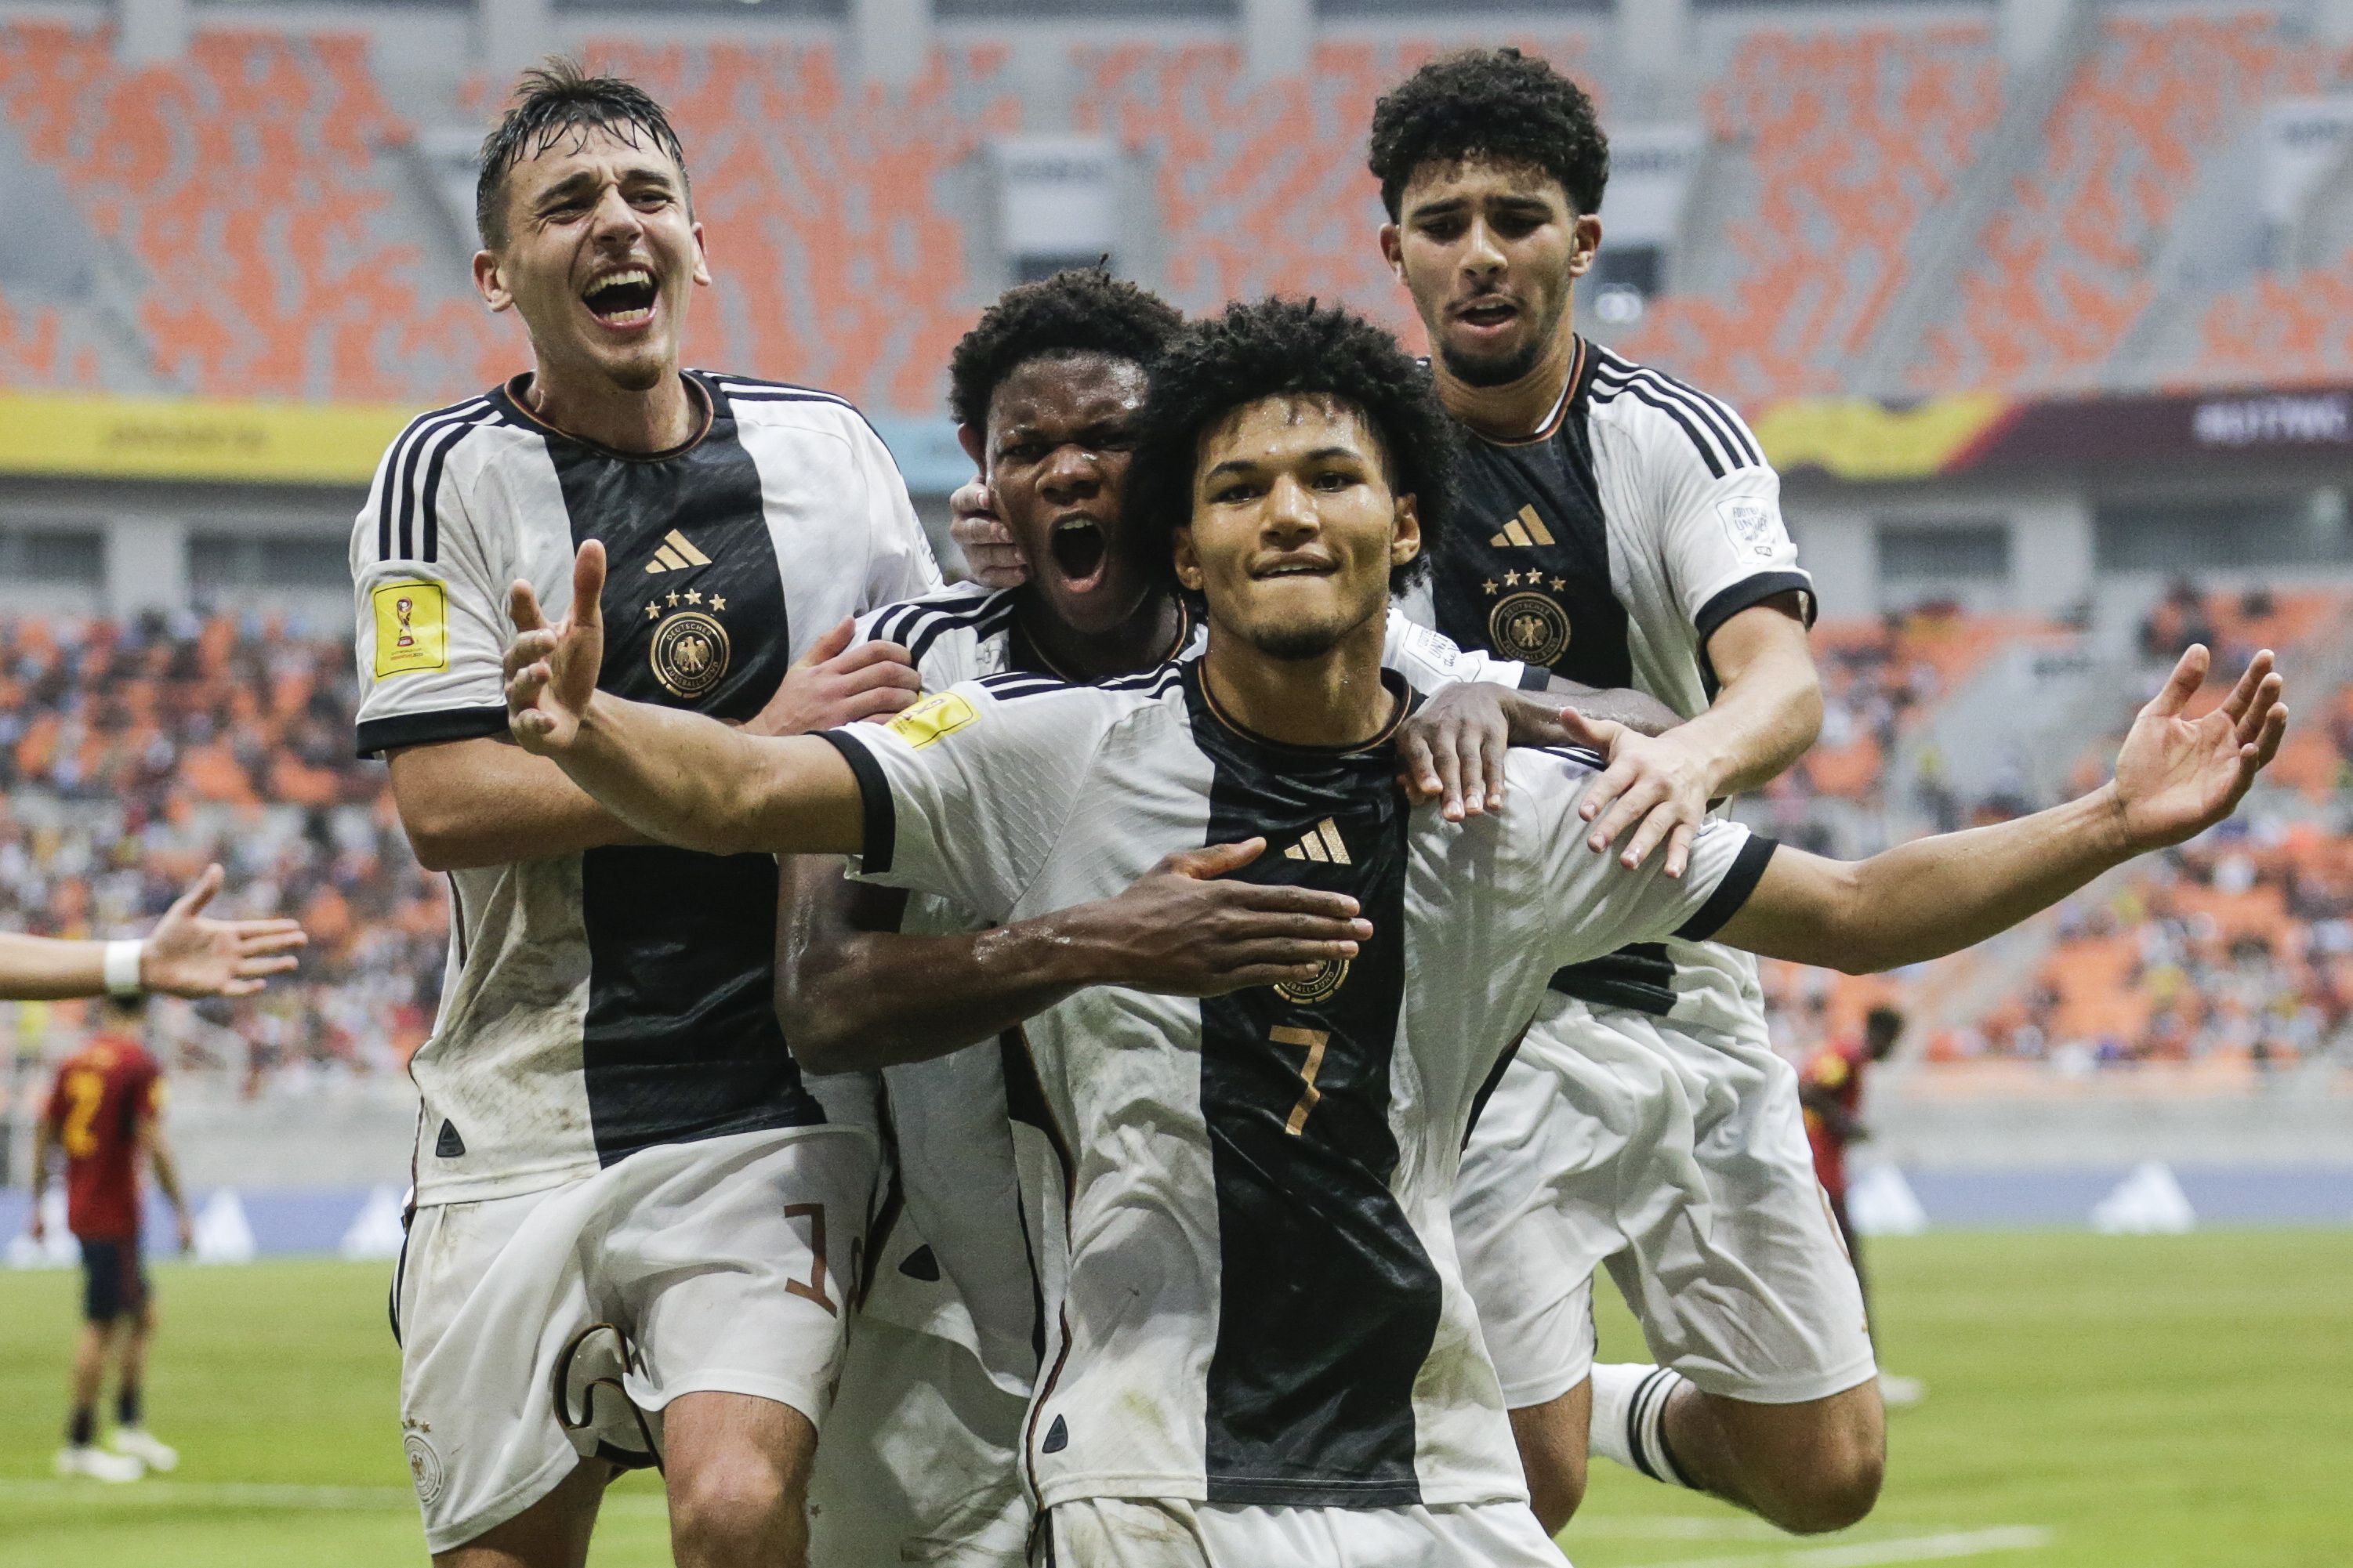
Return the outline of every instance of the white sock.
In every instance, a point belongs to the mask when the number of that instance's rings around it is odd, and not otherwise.
[[[1591,1372],[1592,1408],[1588,1436],[1588,1449],[1666,1484],[1688,1486],[1668,1453],[1662,1422],[1671,1397],[1686,1381],[1672,1370],[1651,1364],[1595,1364]]]

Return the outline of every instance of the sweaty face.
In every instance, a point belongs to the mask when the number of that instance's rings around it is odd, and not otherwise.
[[[1578,217],[1557,180],[1536,168],[1474,160],[1457,164],[1425,163],[1399,197],[1400,222],[1384,233],[1384,248],[1400,272],[1446,371],[1471,385],[1502,385],[1529,374],[1565,326],[1575,277],[1587,268],[1599,229],[1595,219]]]
[[[1358,410],[1329,397],[1287,395],[1244,405],[1204,435],[1197,459],[1191,523],[1175,537],[1179,580],[1206,595],[1212,622],[1271,657],[1289,660],[1318,658],[1369,619],[1387,615],[1391,567],[1413,560],[1420,546],[1413,498],[1393,495],[1377,440]]]
[[[507,242],[476,258],[477,279],[493,309],[515,308],[525,322],[543,375],[600,376],[625,391],[644,391],[677,371],[690,289],[710,281],[699,226],[690,216],[684,173],[651,139],[630,127],[567,130],[535,155],[518,162],[507,174]]]
[[[1155,576],[1122,516],[1121,500],[1147,385],[1142,367],[1133,362],[1096,353],[1065,353],[1034,358],[1017,367],[995,390],[989,406],[987,468],[1001,517],[1031,565],[1034,582],[1060,619],[1081,633],[1100,635],[1120,626],[1136,612]]]

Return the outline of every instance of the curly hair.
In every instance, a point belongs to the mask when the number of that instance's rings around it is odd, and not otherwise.
[[[519,77],[512,104],[480,146],[476,198],[477,226],[485,247],[498,249],[507,242],[506,180],[515,163],[543,153],[566,134],[580,136],[596,128],[611,132],[636,147],[643,137],[677,163],[685,181],[685,163],[681,145],[662,107],[635,84],[616,76],[590,73],[580,63],[554,55]],[[681,196],[691,204],[691,190],[682,190]]]
[[[1415,498],[1423,546],[1415,559],[1391,569],[1391,591],[1400,591],[1422,576],[1446,546],[1460,450],[1454,426],[1439,400],[1429,367],[1409,355],[1389,332],[1345,310],[1319,307],[1315,300],[1271,300],[1229,305],[1221,315],[1191,324],[1177,334],[1152,367],[1141,439],[1131,469],[1126,505],[1145,535],[1160,540],[1159,558],[1169,562],[1175,530],[1190,523],[1199,449],[1206,435],[1235,410],[1262,398],[1290,395],[1327,397],[1359,413],[1370,429],[1392,493]]]
[[[1546,61],[1504,48],[1460,52],[1430,62],[1378,100],[1373,116],[1368,161],[1392,222],[1399,217],[1402,195],[1417,171],[1430,163],[1451,163],[1472,156],[1535,166],[1559,182],[1578,214],[1594,214],[1600,206],[1609,174],[1609,145],[1589,95]]]
[[[1147,365],[1183,324],[1182,313],[1158,297],[1097,267],[1063,269],[1044,279],[1010,288],[988,307],[952,352],[949,404],[955,421],[977,432],[985,430],[991,398],[999,384],[1024,363],[1050,354],[1092,353]]]

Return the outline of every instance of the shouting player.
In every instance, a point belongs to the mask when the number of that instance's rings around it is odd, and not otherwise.
[[[415,422],[387,453],[353,534],[363,752],[388,754],[395,800],[421,861],[453,877],[453,946],[439,1020],[411,1068],[422,1099],[414,1214],[396,1288],[404,1443],[437,1562],[577,1565],[612,1464],[665,1460],[674,1552],[681,1564],[799,1562],[807,1465],[842,1349],[843,1280],[855,1278],[875,1160],[871,1124],[837,1119],[802,1080],[772,1009],[776,871],[772,857],[694,855],[647,845],[548,764],[508,742],[500,668],[504,587],[518,576],[563,599],[576,543],[602,540],[614,568],[601,609],[616,628],[604,678],[614,693],[740,721],[777,702],[794,728],[891,711],[912,698],[914,674],[885,647],[786,674],[795,656],[854,613],[936,586],[937,574],[892,460],[857,411],[834,395],[680,368],[690,296],[710,279],[680,144],[659,106],[629,84],[557,63],[532,73],[482,153],[475,279],[490,309],[521,316],[534,367],[483,395]]]
[[[966,1563],[1020,1561],[1029,1531],[1014,1452],[1042,1340],[1037,1303],[1058,1278],[1064,1163],[1012,1029],[1080,986],[1111,984],[1204,996],[1312,973],[1353,931],[1331,894],[1222,877],[1253,858],[1247,846],[1221,845],[1178,853],[1115,897],[998,928],[936,901],[867,887],[846,902],[839,862],[813,857],[788,861],[778,972],[785,1030],[807,1065],[847,1051],[884,1069],[900,1205],[860,1314],[813,1489],[813,1554],[829,1564],[896,1563],[915,1555]],[[928,691],[1008,671],[1098,682],[1145,672],[1191,646],[1198,632],[1155,545],[1122,504],[1145,395],[1147,364],[1181,325],[1176,310],[1135,286],[1087,268],[1008,289],[956,347],[950,398],[981,487],[961,498],[1018,539],[1021,584],[1001,592],[964,584],[863,617],[860,630],[909,647]],[[1400,730],[1399,753],[1451,814],[1480,811],[1499,784],[1505,739],[1556,742],[1559,702],[1514,696],[1523,667],[1460,654],[1402,616],[1392,616],[1385,660],[1425,689],[1448,687]],[[1662,727],[1672,715],[1638,693],[1569,693],[1584,711]],[[939,1057],[948,1040],[987,1042]]]
[[[1116,894],[1173,850],[1259,838],[1271,849],[1230,876],[1343,893],[1372,929],[1312,977],[1200,1000],[1106,986],[1075,993],[1024,1026],[1045,1105],[1077,1157],[1069,1194],[1070,1263],[1051,1356],[1023,1430],[1024,1468],[1043,1509],[1046,1560],[1073,1564],[1552,1564],[1558,1554],[1528,1509],[1500,1392],[1456,1266],[1448,1211],[1460,1146],[1489,1078],[1562,965],[1673,933],[1849,969],[1918,962],[1994,934],[2139,852],[2185,838],[2228,815],[2281,741],[2281,683],[2262,655],[2219,709],[2194,723],[2180,717],[2208,663],[2196,648],[2127,736],[2114,783],[2067,805],[2004,825],[1916,842],[1852,866],[1785,850],[1722,818],[1693,834],[1681,877],[1589,852],[1579,804],[1630,731],[1566,716],[1603,754],[1514,750],[1504,807],[1459,823],[1404,802],[1387,744],[1416,694],[1380,664],[1391,590],[1449,518],[1451,442],[1427,379],[1387,335],[1342,312],[1274,301],[1191,329],[1156,364],[1128,504],[1168,541],[1177,582],[1206,608],[1205,651],[1145,678],[1084,687],[1019,672],[959,685],[881,724],[772,740],[601,690],[603,549],[592,541],[575,560],[575,614],[550,629],[527,583],[514,587],[507,698],[516,736],[649,836],[713,852],[860,853],[863,875],[1008,921]]]
[[[82,1332],[74,1357],[67,1443],[56,1457],[57,1472],[111,1481],[136,1480],[146,1469],[170,1470],[178,1456],[145,1430],[142,1405],[143,1370],[154,1324],[152,1293],[142,1258],[139,1163],[144,1157],[176,1215],[179,1250],[191,1246],[191,1217],[160,1125],[160,1069],[132,1033],[145,995],[239,996],[260,991],[270,975],[291,970],[306,937],[293,920],[223,921],[200,914],[223,884],[223,870],[216,864],[169,910],[146,939],[106,942],[0,933],[0,996],[20,999],[106,996],[106,1027],[60,1064],[34,1139],[30,1235],[43,1240],[51,1150],[62,1151],[66,1167],[67,1226],[78,1243],[84,1277]],[[109,1360],[117,1367],[117,1426],[109,1449],[95,1444],[99,1393]]]
[[[1778,479],[1740,418],[1715,400],[1588,342],[1573,329],[1573,291],[1599,246],[1608,144],[1586,94],[1543,62],[1505,48],[1435,60],[1384,97],[1374,114],[1369,161],[1391,220],[1378,241],[1430,334],[1439,392],[1465,438],[1461,549],[1437,567],[1430,602],[1446,636],[1587,681],[1636,686],[1689,721],[1651,743],[1630,745],[1584,802],[1596,853],[1620,844],[1629,864],[1662,848],[1670,876],[1680,871],[1687,823],[1723,797],[1768,782],[1812,743],[1822,706],[1805,637],[1814,599],[1779,513]],[[1582,1497],[1588,1445],[1649,1475],[1718,1493],[1793,1531],[1835,1530],[1867,1514],[1878,1493],[1885,1444],[1873,1357],[1853,1276],[1815,1186],[1791,1068],[1770,1049],[1753,961],[1724,945],[1675,940],[1622,950],[1561,975],[1467,1152],[1459,1213],[1466,1266],[1520,1434],[1540,1515],[1556,1527]],[[1663,1366],[1592,1366],[1590,1277],[1605,1258]],[[1657,1093],[1662,1078],[1682,1083],[1688,1116]],[[1622,1169],[1629,1152],[1651,1163],[1647,1177]]]

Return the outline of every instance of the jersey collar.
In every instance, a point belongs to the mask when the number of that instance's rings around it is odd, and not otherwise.
[[[1512,447],[1541,444],[1553,438],[1557,433],[1590,373],[1593,358],[1588,342],[1579,334],[1575,337],[1572,362],[1556,402],[1534,432],[1525,437],[1500,439],[1469,432],[1489,445],[1500,447]]]
[[[1361,742],[1346,746],[1322,746],[1302,745],[1275,740],[1247,728],[1222,710],[1207,685],[1200,657],[1187,659],[1182,667],[1187,684],[1197,696],[1202,711],[1228,734],[1255,748],[1298,757],[1336,759],[1358,756],[1388,746],[1420,700],[1401,674],[1384,666],[1380,672],[1381,682],[1395,700],[1388,720],[1375,735]]]
[[[653,453],[623,452],[568,432],[534,414],[524,398],[533,373],[524,372],[517,374],[491,394],[492,400],[507,415],[530,427],[616,461],[657,462],[672,459],[691,452],[709,436],[717,416],[717,399],[713,390],[691,371],[681,370],[679,374],[689,393],[701,407],[701,422],[688,440],[675,447]]]

